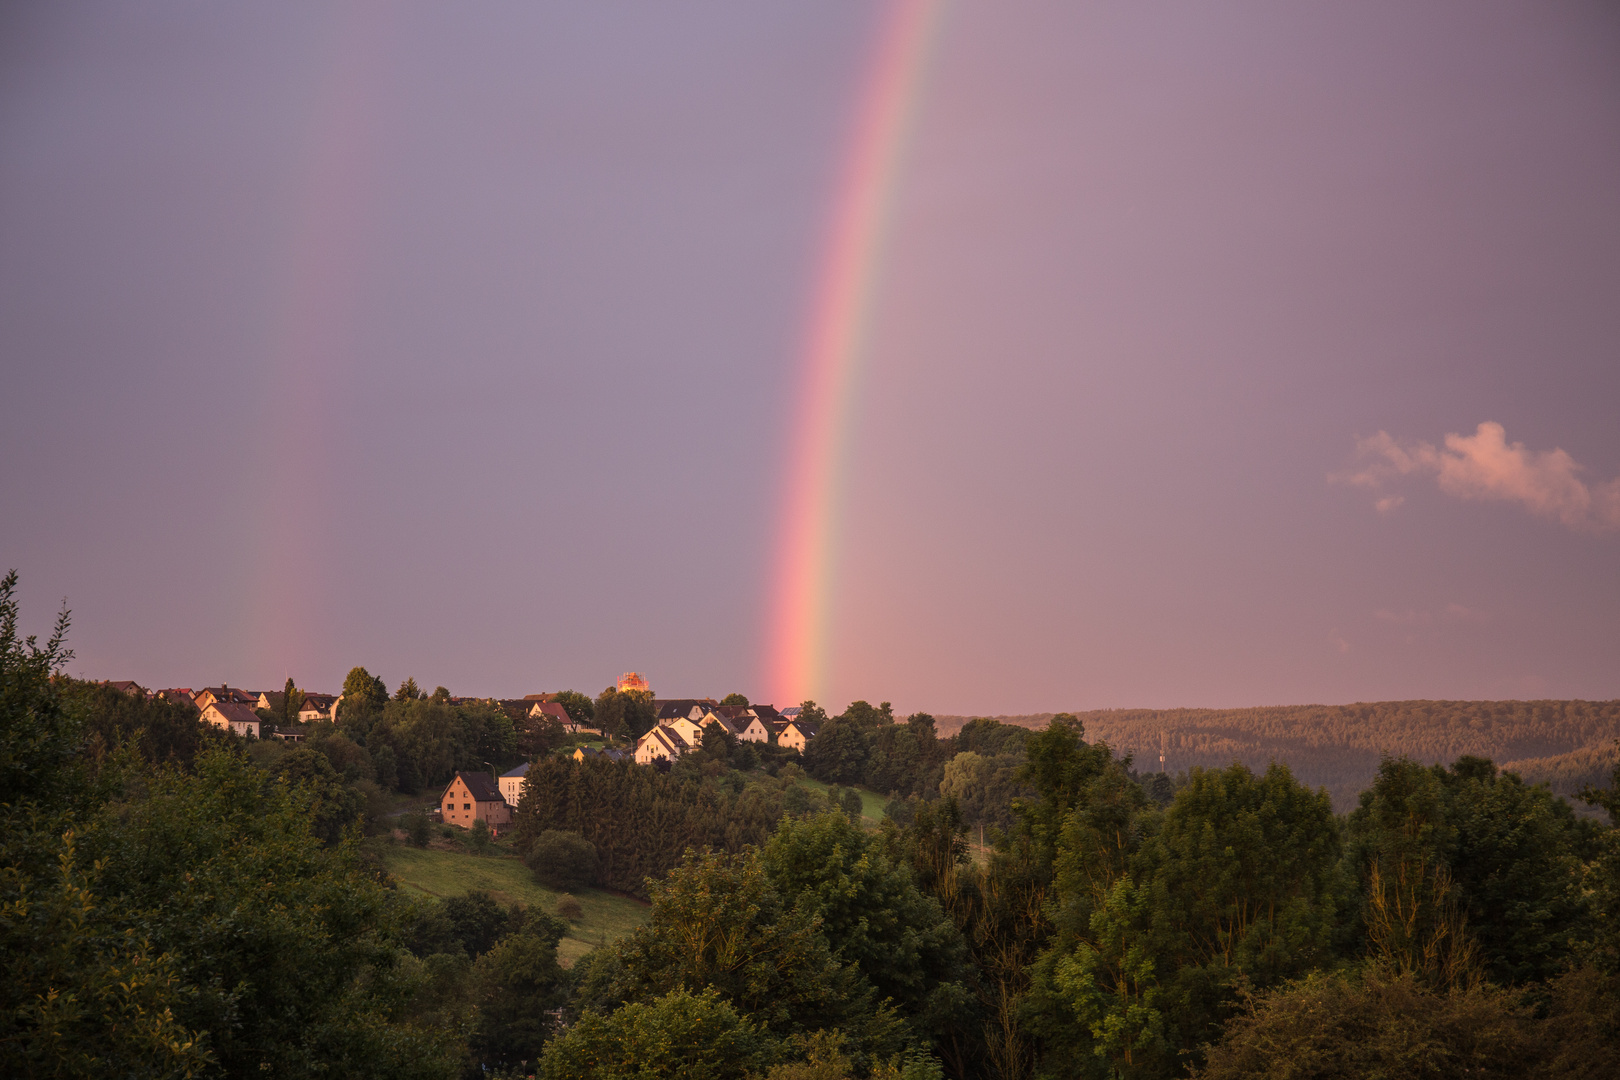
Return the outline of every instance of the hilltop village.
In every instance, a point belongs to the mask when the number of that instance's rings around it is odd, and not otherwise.
[[[705,738],[773,746],[801,754],[819,731],[818,717],[801,715],[804,707],[751,704],[736,693],[725,698],[657,698],[639,672],[626,672],[594,702],[575,691],[537,693],[514,699],[441,696],[446,706],[495,709],[519,729],[536,736],[523,742],[581,760],[631,761],[666,771],[684,755],[703,748]],[[283,690],[246,690],[224,684],[193,690],[187,686],[150,691],[131,681],[111,681],[101,684],[124,694],[194,706],[201,722],[245,739],[299,743],[328,727],[375,710],[376,682],[361,668],[348,681],[360,684],[336,695],[296,689],[291,679]],[[468,829],[481,820],[495,830],[508,823],[521,798],[523,780],[533,762],[526,761],[496,776],[489,770],[458,769],[439,798],[439,821]],[[410,680],[395,695],[403,701],[424,697]],[[599,719],[597,706],[607,699],[619,708],[607,707]]]

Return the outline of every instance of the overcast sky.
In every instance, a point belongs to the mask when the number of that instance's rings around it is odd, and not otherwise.
[[[0,14],[0,566],[21,572],[24,624],[43,633],[64,595],[74,614],[74,673],[153,685],[337,688],[350,666],[467,695],[599,688],[634,668],[662,695],[760,693],[775,530],[817,259],[882,10],[870,0],[782,4],[32,4]],[[902,162],[853,415],[825,705],[861,698],[945,713],[1444,698],[1620,697],[1620,17],[1601,3],[1078,4],[948,3]]]

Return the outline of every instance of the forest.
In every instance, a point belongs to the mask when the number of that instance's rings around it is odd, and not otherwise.
[[[1169,771],[1221,767],[1238,760],[1260,770],[1273,760],[1286,763],[1304,783],[1327,788],[1338,810],[1348,812],[1377,773],[1384,755],[1407,756],[1426,764],[1445,764],[1464,756],[1490,758],[1532,783],[1547,782],[1555,793],[1572,798],[1589,785],[1602,783],[1617,763],[1616,739],[1620,737],[1620,701],[1416,701],[1235,709],[1103,710],[1076,713],[1088,732],[1142,763],[1156,765],[1163,745]],[[996,717],[999,723],[1032,728],[1046,727],[1054,713]],[[973,719],[965,716],[939,716],[936,721],[942,731],[953,732]]]
[[[369,721],[289,749],[213,732],[169,705],[66,678],[68,617],[45,643],[18,636],[13,574],[0,585],[0,942],[9,978],[0,983],[0,1074],[23,1077],[118,1076],[671,1077],[839,1080],[843,1078],[1614,1077],[1620,1069],[1620,769],[1582,792],[1601,819],[1576,815],[1567,801],[1473,754],[1441,764],[1385,755],[1347,813],[1283,763],[1194,765],[1172,774],[1140,772],[1079,715],[1057,714],[1040,730],[978,719],[941,739],[933,718],[858,702],[823,723],[804,756],[738,745],[717,728],[671,770],[570,760],[539,750],[508,842],[541,879],[604,885],[647,898],[647,923],[567,968],[557,958],[566,915],[503,905],[485,894],[413,900],[367,852],[385,786],[427,782],[466,755],[551,736],[417,690],[378,700]],[[858,786],[888,798],[881,827],[861,817]]]

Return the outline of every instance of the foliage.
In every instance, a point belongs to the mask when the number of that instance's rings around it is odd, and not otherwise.
[[[750,704],[749,699],[743,694],[734,692],[726,695],[720,702],[721,706],[747,708]]]
[[[541,1060],[538,1075],[545,1080],[743,1080],[758,1073],[776,1054],[775,1042],[712,989],[695,993],[680,987],[645,1003],[632,1003],[607,1014],[588,1013],[561,1036],[551,1042]]]
[[[129,745],[145,760],[154,764],[171,763],[187,766],[203,746],[220,740],[219,732],[200,721],[198,709],[188,701],[177,702],[127,693],[96,683],[59,678],[57,686],[64,708],[78,719],[84,742],[84,753],[91,763],[103,761]]]
[[[572,981],[558,963],[557,947],[566,927],[545,915],[528,915],[521,930],[505,937],[479,958],[472,971],[478,1010],[472,1041],[473,1055],[485,1066],[501,1068],[538,1060],[545,1043],[557,1027],[552,1012],[564,1005]]]
[[[635,690],[621,691],[609,686],[599,695],[594,704],[594,723],[604,734],[632,739],[638,738],[654,727],[657,721],[657,713],[652,692]]]
[[[650,922],[617,946],[612,973],[597,996],[625,1001],[645,1001],[679,987],[714,989],[738,1010],[779,1037],[835,1027],[846,1032],[859,1059],[896,1053],[905,1041],[903,1025],[889,1006],[878,1004],[872,988],[856,966],[838,962],[819,930],[819,922],[806,905],[789,906],[772,886],[756,848],[736,854],[688,851],[679,866],[653,888]]]
[[[1620,734],[1620,701],[1414,701],[1230,709],[1100,710],[1082,713],[1078,717],[1093,737],[1157,762],[1163,736],[1171,772],[1186,772],[1193,767],[1220,768],[1238,760],[1259,771],[1273,760],[1285,762],[1304,785],[1327,787],[1339,812],[1354,810],[1359,792],[1372,783],[1384,755],[1392,750],[1425,764],[1448,763],[1465,756],[1493,759],[1531,783],[1548,781],[1554,793],[1573,798],[1585,784],[1599,783],[1616,762],[1614,741]],[[1052,713],[1006,718],[1008,725],[1042,728],[1052,720]],[[939,718],[947,731],[963,718]]]
[[[813,916],[836,959],[854,964],[876,989],[879,997],[890,999],[919,1034],[938,1040],[969,1015],[971,994],[966,946],[957,927],[945,915],[937,900],[917,888],[908,865],[894,863],[879,841],[843,814],[825,813],[808,819],[785,819],[760,854],[768,881],[785,902]]]
[[[572,890],[595,884],[598,863],[595,845],[576,832],[561,830],[545,830],[535,837],[527,852],[525,860],[539,882],[553,889]]]
[[[1390,967],[1447,986],[1481,973],[1504,985],[1548,979],[1564,969],[1586,927],[1579,875],[1585,828],[1577,823],[1570,809],[1544,789],[1526,786],[1516,775],[1499,773],[1488,760],[1464,757],[1451,768],[1427,769],[1408,759],[1387,759],[1349,822],[1353,867],[1361,883],[1362,921],[1371,951]]]
[[[511,830],[515,848],[526,854],[545,830],[577,832],[595,846],[598,859],[597,881],[604,887],[647,897],[647,880],[665,875],[687,847],[735,850],[766,839],[782,814],[782,790],[772,781],[750,783],[737,790],[714,783],[686,782],[652,768],[592,759],[581,762],[557,757],[539,760],[530,768]]]
[[[574,690],[565,690],[555,695],[555,701],[560,704],[571,719],[577,724],[586,724],[594,719],[594,703],[588,695]]]
[[[327,1067],[354,1075],[443,1076],[455,1054],[441,1035],[400,1021],[411,988],[399,971],[397,946],[408,908],[361,863],[352,841],[325,846],[311,828],[316,813],[307,789],[276,782],[227,751],[199,754],[195,776],[165,770],[145,779],[133,798],[113,802],[97,815],[85,838],[103,868],[101,886],[127,928],[137,929],[170,959],[187,992],[175,1002],[175,1017],[192,1030],[207,1031],[207,1045],[226,1075],[292,1076]]]

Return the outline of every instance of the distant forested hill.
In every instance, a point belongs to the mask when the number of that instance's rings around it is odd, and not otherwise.
[[[1463,755],[1486,757],[1530,782],[1548,782],[1555,792],[1571,798],[1587,783],[1603,785],[1615,764],[1620,733],[1620,701],[1417,701],[1229,709],[1101,710],[1078,713],[1089,739],[1104,741],[1122,753],[1132,752],[1139,770],[1157,770],[1163,733],[1167,772],[1182,772],[1192,766],[1223,767],[1237,760],[1258,768],[1273,759],[1286,762],[1298,778],[1309,785],[1327,787],[1339,812],[1353,808],[1360,792],[1371,784],[1382,754],[1405,755],[1426,763],[1449,763]],[[1037,728],[1046,726],[1054,713],[993,717],[1003,723]],[[938,716],[935,721],[941,736],[957,731],[970,717]]]

